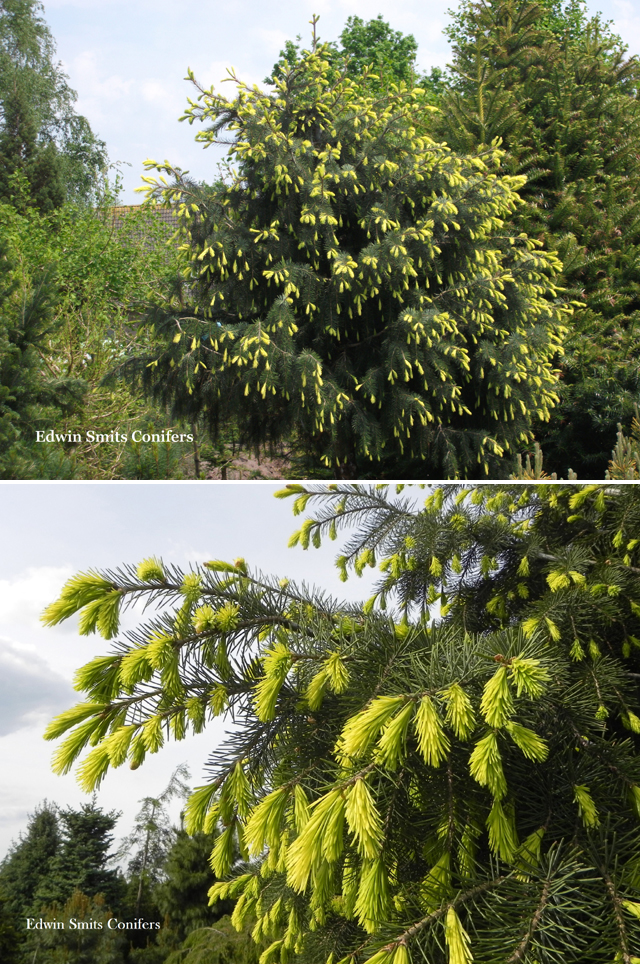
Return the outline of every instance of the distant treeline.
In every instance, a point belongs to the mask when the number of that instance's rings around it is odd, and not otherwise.
[[[258,961],[247,928],[238,935],[227,917],[234,903],[222,901],[209,907],[208,891],[215,879],[208,862],[216,834],[188,835],[184,830],[171,826],[166,806],[172,797],[186,795],[186,768],[180,767],[160,797],[145,797],[132,829],[116,852],[111,851],[119,813],[105,812],[93,801],[74,810],[43,801],[29,818],[28,825],[0,865],[0,961],[8,963],[72,963],[247,962]]]

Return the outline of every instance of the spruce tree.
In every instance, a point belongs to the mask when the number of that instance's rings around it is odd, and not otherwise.
[[[161,794],[156,797],[148,796],[141,800],[142,807],[135,818],[133,828],[121,843],[117,856],[129,859],[127,870],[129,875],[131,902],[136,916],[140,915],[143,903],[150,902],[152,889],[162,881],[165,875],[164,865],[176,840],[176,832],[171,823],[168,806],[173,797],[186,798],[190,792],[185,782],[189,777],[188,768],[183,764],[174,771],[167,786]]]
[[[468,1],[461,4],[446,32],[454,47],[449,89],[442,97],[435,129],[455,150],[476,151],[498,139],[505,150],[501,170],[526,175],[527,181],[519,193],[526,203],[515,210],[511,226],[539,238],[562,258],[565,295],[577,305],[561,362],[560,401],[549,424],[536,427],[549,467],[564,474],[568,465],[582,477],[603,477],[618,422],[629,428],[638,394],[639,379],[637,338],[640,226],[640,162],[635,146],[640,135],[640,107],[637,96],[640,72],[637,58],[628,58],[623,43],[598,16],[589,18],[584,0],[563,3],[556,0],[501,0],[497,4]],[[426,119],[427,130],[434,131],[432,119]]]
[[[207,764],[207,779],[191,796],[185,813],[188,831],[209,833],[221,824],[210,862],[220,881],[211,887],[210,900],[236,899],[232,920],[237,928],[255,915],[252,937],[263,949],[260,961],[347,962],[637,962],[640,945],[640,691],[640,488],[617,485],[441,486],[426,494],[399,485],[290,485],[278,495],[294,498],[294,511],[311,513],[290,541],[306,548],[345,531],[338,563],[344,578],[375,565],[381,572],[373,596],[364,605],[339,603],[324,593],[251,571],[245,560],[208,562],[185,572],[154,557],[116,571],[91,571],[74,576],[42,617],[49,626],[80,613],[79,630],[116,640],[111,651],[78,670],[75,684],[85,700],[49,725],[48,739],[70,732],[55,753],[54,766],[62,774],[88,748],[77,774],[85,790],[97,786],[111,766],[138,766],[166,742],[203,729],[211,718],[228,715],[236,724]],[[119,610],[132,600],[155,605],[157,612],[134,630],[118,636]],[[236,846],[255,866],[233,869]]]
[[[25,834],[20,836],[18,841],[14,843],[0,865],[0,887],[6,898],[8,911],[14,921],[27,915],[33,913],[36,893],[42,879],[48,875],[52,863],[61,845],[61,839],[57,807],[45,801],[30,816]]]
[[[416,131],[415,121],[426,106],[424,89],[397,84],[374,94],[334,65],[325,47],[313,45],[265,92],[240,83],[234,99],[201,89],[184,116],[208,126],[196,136],[206,144],[220,142],[229,131],[229,165],[225,179],[212,188],[194,184],[179,169],[147,162],[162,178],[148,177],[150,197],[177,205],[182,223],[183,274],[170,298],[156,306],[147,319],[162,344],[121,368],[184,420],[206,419],[214,437],[230,420],[237,422],[244,442],[258,447],[296,434],[317,472],[323,465],[333,477],[397,474],[399,459],[410,475],[484,475],[508,451],[530,439],[533,419],[547,419],[556,399],[556,375],[551,364],[564,328],[553,280],[560,264],[535,241],[504,229],[517,203],[521,179],[496,175],[500,154],[494,147],[464,158]]]
[[[0,238],[0,478],[20,478],[35,462],[41,469],[42,477],[49,478],[46,452],[39,452],[35,441],[37,429],[50,428],[52,418],[60,414],[73,412],[81,403],[88,387],[83,379],[59,374],[48,365],[45,354],[51,336],[62,323],[55,313],[61,297],[54,268],[50,266],[34,273],[33,281],[18,277],[15,261],[8,255],[8,247]],[[65,461],[57,459],[53,467],[54,475]]]
[[[72,808],[60,809],[61,841],[59,849],[49,865],[47,874],[41,877],[33,899],[42,906],[54,903],[62,905],[73,896],[75,891],[91,898],[100,894],[114,911],[123,899],[124,882],[119,871],[108,867],[112,857],[110,850],[113,840],[112,832],[119,816],[117,812],[106,813],[93,802],[84,804],[77,810]]]
[[[608,470],[606,475],[608,479],[621,480],[640,480],[640,412],[636,409],[629,436],[625,435],[620,425],[618,429],[616,444],[612,452]]]
[[[160,937],[163,947],[172,946],[176,949],[193,930],[207,929],[222,916],[232,911],[234,902],[229,900],[216,902],[213,907],[209,906],[208,893],[212,883],[212,874],[209,859],[215,844],[217,834],[200,832],[190,836],[184,829],[179,829],[163,868],[165,879],[157,886],[154,896],[163,919],[163,928]]]

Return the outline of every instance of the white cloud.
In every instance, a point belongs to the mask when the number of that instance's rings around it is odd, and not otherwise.
[[[101,54],[95,50],[85,49],[75,56],[69,65],[63,65],[72,78],[72,84],[79,94],[76,108],[79,113],[90,115],[95,125],[99,125],[101,121],[110,116],[112,111],[120,109],[119,105],[132,99],[134,81],[132,77],[127,78],[118,73],[111,72],[103,62]]]
[[[186,105],[182,90],[177,88],[175,84],[162,81],[152,78],[143,81],[140,87],[142,97],[147,104],[151,105],[169,121],[174,122],[182,114]]]
[[[73,569],[67,566],[57,567],[29,567],[22,575],[12,580],[0,580],[0,623],[42,628],[40,616],[45,607],[58,597],[62,586],[73,573]]]
[[[640,49],[640,15],[638,11],[638,5],[627,0],[614,0],[613,4],[614,18],[614,28],[621,36],[625,44],[629,46],[631,53]]]
[[[262,28],[257,30],[256,32],[263,42],[265,51],[273,52],[274,59],[278,55],[279,51],[284,48],[286,41],[295,39],[292,35],[282,30],[272,29],[266,29]]]

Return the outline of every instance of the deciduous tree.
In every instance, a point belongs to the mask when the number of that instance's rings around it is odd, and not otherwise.
[[[12,201],[19,197],[12,185],[12,176],[19,173],[28,179],[32,201],[43,211],[50,211],[62,204],[66,198],[87,200],[94,195],[99,177],[107,162],[104,143],[94,136],[87,119],[74,112],[76,94],[69,86],[60,64],[55,61],[55,43],[48,26],[42,16],[43,6],[38,0],[1,0],[0,5],[0,201]]]

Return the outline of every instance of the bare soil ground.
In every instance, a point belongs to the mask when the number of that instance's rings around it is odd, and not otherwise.
[[[218,480],[224,479],[229,480],[256,479],[285,479],[290,478],[291,463],[286,454],[275,457],[262,456],[258,459],[255,455],[244,452],[238,452],[225,468],[211,467],[206,470],[206,478]]]

